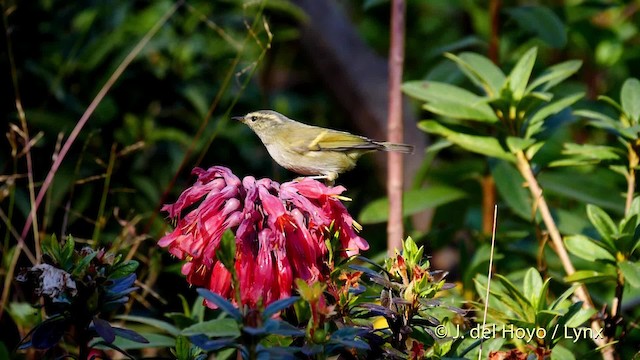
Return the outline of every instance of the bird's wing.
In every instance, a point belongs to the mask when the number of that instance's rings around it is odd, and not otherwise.
[[[314,127],[303,128],[296,130],[295,136],[296,140],[290,144],[297,152],[318,151],[331,151],[346,152],[354,150],[374,150],[384,148],[384,146],[367,138],[344,132],[329,129],[325,129]]]

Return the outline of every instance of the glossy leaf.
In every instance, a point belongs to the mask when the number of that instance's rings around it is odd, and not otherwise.
[[[588,204],[586,208],[588,217],[593,226],[594,226],[604,241],[612,251],[616,249],[616,247],[612,240],[614,236],[618,233],[618,228],[612,219],[604,210],[597,206],[592,204]]]
[[[455,201],[464,197],[465,193],[457,189],[448,186],[438,185],[434,185],[427,188],[410,190],[405,192],[403,196],[403,212],[404,216],[408,216]],[[359,215],[359,222],[366,224],[382,223],[388,220],[388,198],[382,198],[373,201],[366,206]]]
[[[225,299],[221,296],[207,289],[200,288],[196,290],[202,297],[214,304],[222,310],[233,318],[239,321],[242,317],[242,314],[240,312],[232,303]]]
[[[483,89],[489,98],[494,98],[498,97],[503,86],[506,78],[503,72],[489,59],[479,54],[468,52],[464,52],[457,56],[450,53],[445,54],[445,56],[455,62],[464,74],[478,86]]]
[[[598,311],[592,308],[586,309],[581,306],[575,306],[578,308],[576,311],[566,318],[564,325],[568,327],[578,327],[582,325],[590,319]]]
[[[570,60],[549,67],[540,75],[533,80],[531,82],[528,86],[526,91],[529,92],[534,90],[539,87],[541,91],[547,91],[559,83],[563,81],[578,71],[582,64],[582,61],[578,60]]]
[[[432,120],[419,122],[418,127],[422,130],[431,133],[437,134],[443,137],[461,147],[467,150],[484,155],[498,158],[510,161],[515,162],[515,156],[512,154],[504,150],[502,146],[495,137],[480,136],[467,134],[452,130]]]
[[[637,124],[640,120],[640,81],[635,78],[630,78],[625,81],[622,87],[621,92],[621,105],[624,110],[624,112],[630,116],[633,124]]]
[[[550,360],[574,360],[576,359],[573,352],[566,348],[560,345],[556,345],[551,349]]]
[[[138,333],[132,330],[123,328],[115,327],[111,327],[114,332],[116,336],[121,337],[134,342],[142,343],[146,344],[150,342],[145,337]]]
[[[525,132],[525,137],[529,138],[535,135],[542,128],[538,125],[550,116],[558,113],[570,106],[583,97],[584,93],[578,93],[557,100],[543,106],[536,111],[526,122],[527,128]]]
[[[135,272],[139,265],[138,261],[132,260],[127,260],[129,261],[124,261],[117,264],[113,266],[109,275],[108,279],[116,279],[127,276]]]
[[[621,160],[622,156],[617,148],[606,146],[586,144],[578,144],[566,143],[562,152],[562,154],[568,156],[566,157],[549,163],[549,167],[568,166],[577,166],[581,165],[596,164],[605,161]]]
[[[615,261],[614,256],[602,245],[583,235],[574,235],[565,237],[564,242],[569,252],[579,257],[588,261],[602,260]]]
[[[525,91],[537,56],[537,48],[534,47],[526,52],[515,65],[508,77],[509,85],[515,100],[518,101],[525,95]]]
[[[572,171],[548,171],[540,173],[538,176],[539,181],[545,191],[566,197],[580,202],[594,204],[606,209],[621,213],[624,211],[622,198],[617,198],[617,187],[612,183],[603,181],[598,172],[591,174],[594,176],[583,176],[583,174],[577,174],[572,168]]]
[[[94,317],[93,322],[94,328],[96,332],[105,342],[110,344],[114,341],[116,336],[115,332],[111,326],[108,321]]]
[[[626,282],[630,285],[635,288],[640,288],[640,264],[637,262],[632,262],[627,260],[623,260],[618,265],[621,271],[624,276]]]
[[[491,166],[491,171],[499,194],[502,200],[508,204],[510,210],[523,219],[529,221],[533,218],[533,212],[530,193],[525,187],[525,180],[513,165],[504,161],[498,161],[495,166]]]
[[[526,139],[518,137],[508,136],[506,140],[507,146],[511,152],[515,154],[516,153],[520,151],[524,151],[535,143],[535,139]]]
[[[485,99],[469,91],[459,87],[444,83],[429,81],[412,81],[403,84],[402,89],[407,95],[426,102],[424,108],[434,113],[451,118],[466,120],[473,120],[485,122],[495,122],[498,120],[492,108],[487,104]]]
[[[180,330],[168,322],[148,317],[141,316],[125,315],[121,315],[116,317],[118,319],[142,324],[147,325],[167,333],[175,337],[180,334]]]
[[[541,277],[537,270],[533,268],[529,268],[525,274],[523,286],[524,296],[529,299],[533,307],[537,309],[540,301],[544,301],[545,294],[541,294],[543,287],[543,282]]]
[[[182,330],[181,334],[187,336],[197,335],[202,334],[208,337],[235,337],[240,336],[240,331],[237,323],[234,319],[228,318],[221,318],[197,323]]]
[[[554,12],[547,7],[539,6],[520,6],[513,8],[507,9],[507,13],[512,16],[521,28],[530,33],[533,33],[550,46],[556,48],[561,48],[565,46],[567,41],[566,31],[562,22]]]
[[[616,277],[615,274],[601,272],[593,270],[579,270],[570,275],[565,277],[563,281],[569,282],[592,283],[600,282],[607,280],[611,280],[615,281]]]
[[[294,304],[295,302],[299,300],[299,297],[295,296],[290,297],[278,300],[272,303],[267,306],[262,314],[263,318],[267,319],[279,312]]]

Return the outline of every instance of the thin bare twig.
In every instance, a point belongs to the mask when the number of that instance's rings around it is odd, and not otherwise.
[[[393,0],[391,6],[391,40],[389,56],[389,86],[388,91],[389,97],[388,130],[388,142],[403,143],[403,117],[401,85],[403,73],[405,30],[405,19],[406,5],[404,0]],[[403,155],[396,152],[388,152],[387,190],[389,201],[389,218],[387,228],[387,249],[390,256],[394,255],[395,249],[402,249],[403,227]]]

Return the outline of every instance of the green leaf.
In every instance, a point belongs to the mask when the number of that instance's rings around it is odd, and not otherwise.
[[[624,111],[631,119],[632,124],[637,124],[640,119],[640,81],[635,78],[630,78],[625,81],[622,87],[621,92],[621,104]]]
[[[539,76],[532,81],[528,86],[526,92],[530,92],[536,89],[537,87],[542,86],[540,90],[547,91],[553,87],[578,71],[582,64],[582,61],[578,60],[570,60],[552,66],[548,68]]]
[[[623,203],[618,196],[618,188],[611,182],[603,181],[604,177],[600,177],[602,172],[592,173],[590,177],[573,171],[548,171],[540,173],[538,177],[543,189],[548,192],[584,203],[596,204],[601,207],[620,213],[624,211]]]
[[[159,320],[153,318],[141,316],[124,315],[120,315],[115,317],[118,319],[123,320],[130,322],[135,322],[147,325],[160,330],[169,334],[175,337],[180,334],[180,330],[171,324],[165,321]]]
[[[171,337],[164,335],[153,333],[142,333],[141,331],[140,335],[144,336],[148,341],[148,343],[143,343],[130,340],[121,337],[117,337],[113,344],[114,345],[121,349],[126,350],[146,349],[151,348],[171,348],[175,346],[175,339]],[[103,344],[99,344],[94,347],[98,349],[106,350],[111,349]]]
[[[515,163],[515,156],[512,154],[504,150],[502,146],[495,137],[489,137],[473,135],[458,132],[450,129],[440,124],[436,121],[430,120],[419,122],[418,127],[424,131],[440,135],[450,141],[467,150],[484,155],[498,158],[510,161]]]
[[[618,265],[625,279],[632,287],[636,288],[640,288],[640,264],[637,262],[632,262],[627,260],[623,260]]]
[[[466,120],[472,120],[484,122],[496,122],[497,118],[493,112],[494,111],[489,112],[490,107],[486,106],[486,103],[479,102],[477,103],[470,103],[462,104],[456,101],[439,101],[424,104],[423,107],[426,110],[439,115],[455,119]]]
[[[575,360],[575,357],[573,352],[564,347],[560,345],[557,345],[553,347],[551,351],[550,360]]]
[[[510,88],[513,94],[513,98],[518,101],[525,95],[525,91],[534,65],[537,54],[537,48],[533,47],[523,55],[521,59],[516,64],[509,75],[508,79]]]
[[[571,253],[579,257],[588,261],[602,260],[615,261],[615,257],[604,247],[599,243],[583,235],[572,235],[564,238],[565,245]]]
[[[505,289],[508,296],[511,300],[516,300],[521,310],[522,315],[526,318],[520,320],[530,322],[535,322],[535,310],[533,307],[531,299],[526,297],[508,278],[499,274],[496,274],[495,277]],[[503,301],[506,299],[502,299]]]
[[[434,208],[455,201],[467,195],[464,192],[448,186],[435,185],[422,189],[415,189],[406,191],[403,196],[403,215],[406,216],[412,215],[428,209]],[[359,221],[364,224],[372,224],[384,222],[388,220],[388,198],[379,198],[366,205],[360,214]]]
[[[550,46],[554,48],[561,48],[565,46],[567,42],[567,37],[563,22],[558,17],[552,10],[547,7],[539,6],[519,6],[521,7],[511,8],[506,11],[508,12],[523,30],[534,34]]]
[[[495,166],[491,166],[491,173],[493,177],[499,194],[502,200],[504,200],[512,211],[517,215],[523,219],[529,221],[533,218],[533,214],[530,193],[524,186],[525,181],[521,174],[510,163],[503,161],[498,161]]]
[[[605,161],[622,159],[622,155],[617,148],[599,145],[581,144],[565,143],[561,154],[568,156],[565,158],[553,161],[549,165],[550,167],[565,166],[574,166],[596,164]]]
[[[195,324],[182,330],[181,335],[188,336],[203,334],[209,337],[235,337],[240,336],[240,331],[236,320],[229,318],[220,318]]]
[[[564,280],[566,282],[594,283],[609,280],[616,280],[615,274],[600,272],[593,270],[579,270],[570,275],[565,277]]]
[[[503,72],[488,58],[478,54],[469,52],[465,52],[457,56],[450,53],[445,54],[445,56],[456,63],[464,74],[478,86],[481,87],[489,98],[495,98],[499,97],[501,88],[503,87],[506,78]]]
[[[541,300],[544,300],[544,294],[540,294],[543,288],[543,282],[541,277],[538,271],[534,268],[529,268],[525,274],[523,287],[524,291],[524,296],[529,299],[533,307],[537,309],[539,304]]]
[[[498,120],[492,108],[487,104],[485,99],[462,88],[444,83],[432,81],[411,81],[403,84],[402,89],[407,95],[426,102],[424,106],[427,110],[440,115],[456,119],[473,120],[485,122],[495,122]]]
[[[608,214],[604,210],[597,206],[592,204],[588,204],[586,208],[588,217],[590,221],[597,231],[601,236],[604,242],[607,244],[611,251],[615,251],[616,247],[612,240],[614,236],[618,234],[618,228],[614,222]]]
[[[536,134],[541,128],[538,123],[542,122],[550,116],[558,113],[570,106],[583,97],[585,93],[577,93],[557,100],[541,107],[534,113],[529,118],[526,123],[527,124],[527,128],[525,132],[525,137],[529,138]]]
[[[515,154],[516,153],[520,151],[523,151],[532,145],[536,142],[535,139],[526,139],[518,137],[508,136],[506,140],[507,146],[511,152]]]
[[[592,308],[586,309],[581,307],[567,319],[564,325],[571,328],[578,327],[582,325],[592,317],[598,311]]]
[[[234,263],[235,265],[236,245],[236,239],[235,235],[231,229],[227,229],[222,235],[220,242],[220,246],[216,252],[216,257],[221,261],[225,268],[233,273],[235,270]]]
[[[573,286],[569,288],[566,290],[552,302],[548,309],[551,310],[555,310],[559,308],[562,303],[563,302],[569,298],[579,286],[580,285],[573,285]]]
[[[113,266],[109,275],[108,279],[116,279],[127,276],[135,272],[139,265],[139,262],[135,260],[129,260],[127,261],[121,262]]]
[[[72,274],[74,277],[78,277],[82,278],[83,273],[89,265],[92,260],[97,256],[98,252],[94,251],[80,260],[73,270]]]

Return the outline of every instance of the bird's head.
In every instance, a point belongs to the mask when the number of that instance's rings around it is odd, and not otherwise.
[[[249,113],[244,116],[240,116],[232,117],[232,119],[242,122],[251,128],[256,134],[260,135],[279,128],[289,120],[287,117],[277,112],[270,110],[262,110]]]

